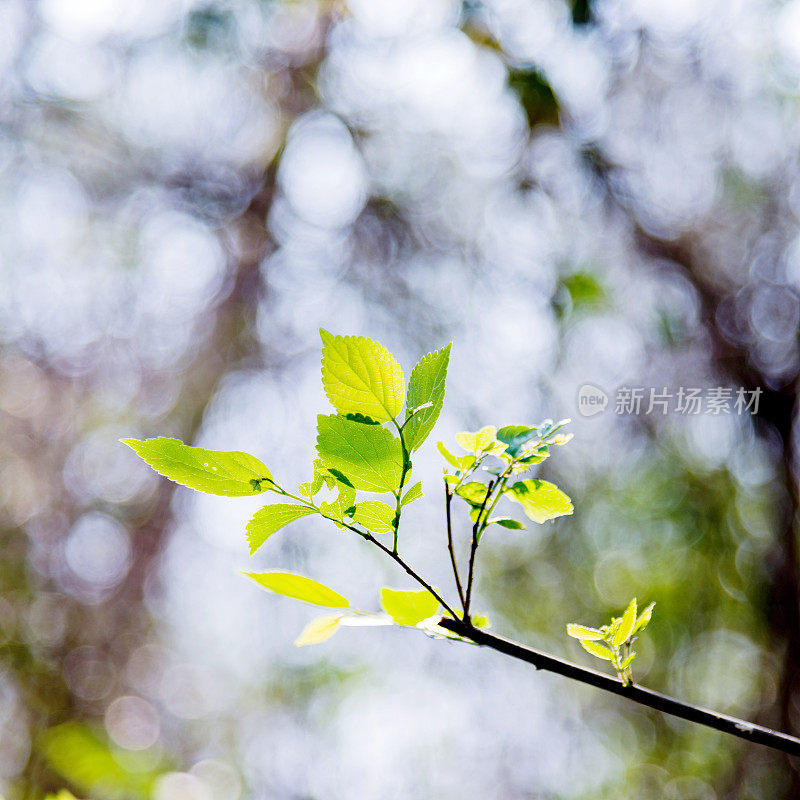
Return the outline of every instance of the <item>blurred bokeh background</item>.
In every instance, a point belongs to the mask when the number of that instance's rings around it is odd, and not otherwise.
[[[97,800],[329,800],[497,798],[714,800],[800,797],[798,764],[762,748],[659,715],[481,650],[396,629],[347,629],[316,649],[290,646],[314,610],[258,591],[235,570],[272,567],[304,571],[374,609],[378,585],[409,588],[404,576],[353,537],[304,521],[280,533],[251,560],[242,530],[259,501],[199,496],[156,477],[117,439],[164,434],[207,447],[253,451],[287,483],[309,479],[316,413],[329,409],[319,382],[319,327],[378,338],[409,368],[422,353],[454,341],[446,406],[435,434],[414,461],[427,497],[409,511],[401,548],[451,594],[442,526],[441,467],[432,442],[462,429],[572,417],[575,439],[545,469],[575,501],[576,514],[525,532],[493,531],[481,552],[477,605],[497,631],[586,664],[591,660],[563,631],[568,620],[597,625],[635,596],[657,604],[635,671],[646,686],[800,734],[800,578],[796,542],[800,256],[800,0],[348,0],[0,0],[0,790],[13,800],[64,787]],[[758,414],[615,414],[613,392],[619,386],[762,389]],[[584,382],[603,388],[612,399],[606,412],[584,419],[575,400]]]

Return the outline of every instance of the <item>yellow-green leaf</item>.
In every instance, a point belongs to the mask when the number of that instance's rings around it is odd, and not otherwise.
[[[493,426],[487,426],[476,432],[461,432],[456,434],[456,441],[463,449],[477,456],[490,448],[495,441],[496,433],[496,428]]]
[[[400,441],[385,428],[357,423],[336,415],[318,416],[317,449],[320,457],[326,465],[342,472],[356,489],[377,493],[394,492],[398,489],[402,474],[402,449]]]
[[[383,588],[381,592],[381,604],[383,608],[398,625],[414,626],[437,613],[439,606],[439,602],[428,590],[414,591],[406,591]]]
[[[341,616],[327,616],[312,620],[303,630],[294,643],[295,646],[305,646],[320,643],[328,639],[335,634],[338,629],[341,618]]]
[[[632,634],[644,629],[651,619],[655,603],[656,602],[651,602],[645,609],[637,619],[633,629]]]
[[[637,617],[637,603],[636,598],[633,598],[623,615],[612,640],[612,644],[617,647],[623,644],[632,634]]]
[[[267,590],[289,597],[317,605],[336,608],[349,608],[349,602],[345,597],[326,586],[310,578],[292,573],[280,572],[265,572],[261,573],[249,572],[242,573]]]
[[[521,504],[527,516],[539,524],[564,515],[571,515],[573,511],[573,506],[569,497],[553,484],[547,481],[532,479],[525,479],[517,482],[504,490],[505,496]]]
[[[603,639],[603,635],[602,632],[596,629],[572,623],[567,625],[567,634],[572,637],[580,640],[591,641],[595,641]]]
[[[159,437],[142,441],[133,439],[121,439],[158,473],[177,483],[202,492],[225,496],[247,496],[262,493],[270,489],[272,476],[269,470],[258,458],[240,451],[217,451],[189,446],[177,439]]]
[[[359,502],[352,517],[354,521],[362,525],[369,530],[377,534],[393,532],[394,528],[394,520],[396,513],[395,509],[381,501],[368,501]]]
[[[444,400],[446,379],[451,343],[440,350],[430,353],[421,359],[413,369],[410,377],[406,402],[406,416],[414,409],[431,402],[430,406],[419,411],[409,420],[404,429],[404,436],[407,448],[411,453],[420,447],[432,430],[440,414]]]
[[[605,660],[612,661],[613,659],[612,651],[605,645],[595,641],[581,639],[580,642],[581,646],[589,653],[597,657]]]
[[[273,533],[292,522],[307,515],[315,513],[314,509],[305,506],[286,504],[275,504],[266,506],[257,511],[246,526],[246,536],[250,546],[250,555],[254,554]]]
[[[386,422],[397,417],[402,409],[405,388],[403,374],[399,364],[384,346],[365,337],[335,336],[321,329],[320,333],[323,341],[322,358],[322,378],[326,394],[339,414],[361,414],[377,422]]]
[[[447,450],[443,442],[439,441],[437,444],[437,448],[448,463],[460,470],[465,470],[470,468],[475,462],[475,457],[471,455],[469,456],[455,456]]]
[[[403,496],[401,502],[402,507],[423,497],[422,483],[418,482],[411,487]]]

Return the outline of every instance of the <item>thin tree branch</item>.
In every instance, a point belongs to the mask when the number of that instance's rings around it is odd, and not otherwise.
[[[469,611],[472,593],[474,578],[474,569],[475,557],[479,540],[480,522],[488,500],[495,485],[495,481],[490,481],[488,485],[486,494],[481,505],[472,530],[472,540],[469,561],[468,578],[466,594],[466,599],[464,605],[464,619],[469,621]]]
[[[456,559],[453,540],[451,516],[451,510],[452,494],[446,481],[444,482],[445,498],[446,520],[449,553],[456,585],[459,597],[462,607],[466,610],[466,600],[461,582]]]
[[[649,689],[634,685],[625,686],[616,678],[553,656],[476,628],[467,622],[443,617],[439,622],[440,626],[476,643],[530,664],[536,668],[552,672],[591,686],[622,696],[647,707],[732,735],[750,742],[763,745],[796,756],[800,756],[800,739],[753,723],[687,703]]]

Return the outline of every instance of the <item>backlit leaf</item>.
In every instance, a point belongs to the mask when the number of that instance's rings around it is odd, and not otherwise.
[[[614,635],[612,642],[615,646],[620,646],[632,635],[633,629],[637,619],[637,605],[636,598],[633,598],[623,615],[620,622],[619,626]]]
[[[613,657],[612,651],[606,645],[599,642],[582,639],[580,641],[581,646],[588,652],[595,656],[605,660],[612,661]]]
[[[490,519],[488,524],[496,524],[511,530],[525,530],[526,528],[522,523],[515,519],[508,517],[495,517]]]
[[[395,492],[399,487],[402,471],[402,448],[399,440],[385,428],[357,423],[335,415],[325,416],[318,417],[317,448],[319,455],[326,465],[342,472],[358,490],[373,492]]]
[[[327,616],[312,620],[303,630],[294,643],[295,646],[305,646],[320,643],[328,639],[336,633],[340,624],[341,616]]]
[[[394,520],[396,512],[394,508],[381,501],[368,501],[360,501],[356,506],[352,519],[372,532],[380,534],[394,531]]]
[[[397,417],[402,408],[405,385],[403,374],[399,364],[386,348],[378,343],[364,337],[335,336],[321,329],[320,334],[323,340],[322,359],[322,379],[326,394],[339,414],[359,414],[378,422],[386,422]]]
[[[422,483],[418,482],[411,487],[403,496],[401,502],[402,507],[423,497]]]
[[[417,363],[411,373],[406,401],[406,414],[428,402],[432,405],[417,412],[404,427],[404,437],[408,450],[412,452],[420,447],[432,430],[440,414],[444,402],[446,378],[451,344],[447,344],[444,348],[428,354]]]
[[[341,595],[323,584],[301,575],[283,572],[265,572],[261,573],[249,572],[242,573],[264,588],[276,593],[313,604],[322,606],[338,608],[349,608],[349,601]]]
[[[177,439],[159,437],[142,441],[133,439],[121,439],[157,472],[175,482],[202,492],[225,496],[250,496],[268,491],[271,487],[271,473],[263,463],[252,455],[237,451],[215,451],[189,446]]]
[[[644,629],[651,619],[655,603],[654,601],[648,605],[637,619],[632,632],[634,634]]]
[[[472,452],[475,456],[479,455],[491,446],[495,440],[496,430],[494,426],[487,426],[476,432],[461,432],[456,434],[456,441],[465,451]]]
[[[475,457],[471,455],[457,457],[448,451],[443,442],[439,441],[437,444],[437,448],[446,461],[454,467],[461,470],[469,469],[475,462]]]
[[[257,511],[246,526],[246,534],[250,547],[250,555],[254,554],[264,543],[269,536],[286,525],[302,517],[315,513],[314,509],[305,506],[288,504],[276,504],[266,506]]]
[[[602,632],[596,629],[572,623],[567,625],[567,634],[574,638],[587,641],[597,641],[603,638]]]
[[[527,516],[537,523],[542,523],[560,516],[573,514],[573,506],[569,497],[553,484],[542,480],[528,479],[519,481],[504,490],[505,496],[521,504]]]
[[[414,626],[437,613],[439,606],[438,600],[426,590],[416,591],[406,591],[383,588],[381,592],[381,605],[397,624],[409,626]]]

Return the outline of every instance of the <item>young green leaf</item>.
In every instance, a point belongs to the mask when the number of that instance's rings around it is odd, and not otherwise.
[[[507,445],[506,454],[512,457],[516,457],[523,450],[524,446],[527,442],[538,438],[538,431],[534,428],[522,425],[511,425],[500,428],[497,432],[496,436],[497,440]]]
[[[237,451],[215,451],[189,446],[177,439],[159,437],[142,441],[133,439],[121,439],[157,472],[175,482],[202,492],[225,496],[248,496],[262,493],[271,489],[271,473],[263,463],[252,455]]]
[[[637,619],[632,631],[632,635],[644,629],[651,619],[655,603],[654,601],[648,605]]]
[[[416,591],[405,591],[382,588],[381,593],[381,604],[383,608],[398,625],[414,626],[437,613],[439,606],[438,600],[426,590]]]
[[[581,646],[589,653],[599,658],[610,661],[613,661],[613,654],[607,645],[595,641],[580,639]]]
[[[567,625],[567,634],[572,637],[580,640],[593,641],[598,641],[603,639],[603,634],[600,630],[572,623]]]
[[[266,505],[254,514],[246,527],[246,536],[250,546],[250,555],[254,554],[264,543],[266,539],[278,530],[299,518],[315,513],[314,509],[305,506],[288,504]]]
[[[525,530],[526,528],[522,523],[515,519],[508,517],[494,517],[489,520],[489,525],[496,524],[508,529],[515,530]]]
[[[341,616],[325,616],[312,620],[303,630],[294,643],[295,646],[305,646],[320,643],[328,639],[335,634],[338,629],[341,620]]]
[[[636,598],[633,598],[628,606],[621,619],[619,626],[614,635],[612,640],[612,644],[617,647],[622,645],[632,634],[637,617],[637,603]]]
[[[479,628],[486,628],[491,627],[491,623],[489,617],[485,615],[476,615],[471,617],[471,621],[474,627]]]
[[[377,493],[394,492],[399,488],[402,472],[402,449],[400,441],[385,428],[360,424],[335,415],[326,416],[318,415],[317,449],[320,457],[326,465],[344,473],[356,489]]]
[[[292,573],[280,572],[265,572],[261,573],[249,572],[242,573],[266,589],[285,596],[321,606],[337,608],[349,608],[349,602],[345,597],[326,586],[310,578]]]
[[[440,350],[430,353],[421,359],[413,369],[410,377],[406,402],[406,413],[427,403],[432,405],[419,411],[409,420],[404,429],[404,437],[408,450],[412,452],[420,447],[432,430],[441,412],[445,394],[445,386],[451,343]]]
[[[633,651],[628,657],[621,662],[620,667],[623,670],[630,666],[630,665],[635,658],[637,654]]]
[[[373,532],[379,534],[392,532],[394,529],[394,521],[396,514],[396,510],[385,503],[381,501],[373,501],[367,500],[358,503],[352,516],[353,520]]]
[[[319,330],[324,345],[322,351],[322,378],[326,394],[339,414],[359,414],[381,423],[397,418],[402,408],[404,391],[404,379],[402,371],[398,363],[385,347],[367,338],[350,336],[335,336],[323,330]]]
[[[457,457],[448,451],[443,442],[439,441],[437,444],[437,448],[446,461],[454,467],[460,470],[465,470],[470,468],[475,462],[475,457],[471,455]]]
[[[458,496],[465,500],[474,507],[480,508],[484,501],[487,495],[488,487],[486,484],[480,482],[472,481],[463,484],[457,487],[455,491]]]
[[[463,449],[477,456],[492,446],[495,441],[496,430],[494,426],[487,426],[476,432],[461,432],[456,434],[456,441]]]
[[[402,507],[423,497],[422,483],[419,482],[410,487],[407,492],[403,496],[401,502]]]
[[[334,500],[320,503],[319,507],[321,512],[326,516],[340,522],[347,516],[348,516],[356,497],[356,491],[350,483],[339,482],[335,485],[338,487],[338,497]]]
[[[573,514],[573,506],[569,497],[553,484],[544,480],[526,479],[517,482],[503,491],[505,496],[521,504],[527,516],[537,523],[542,523],[560,516]]]

